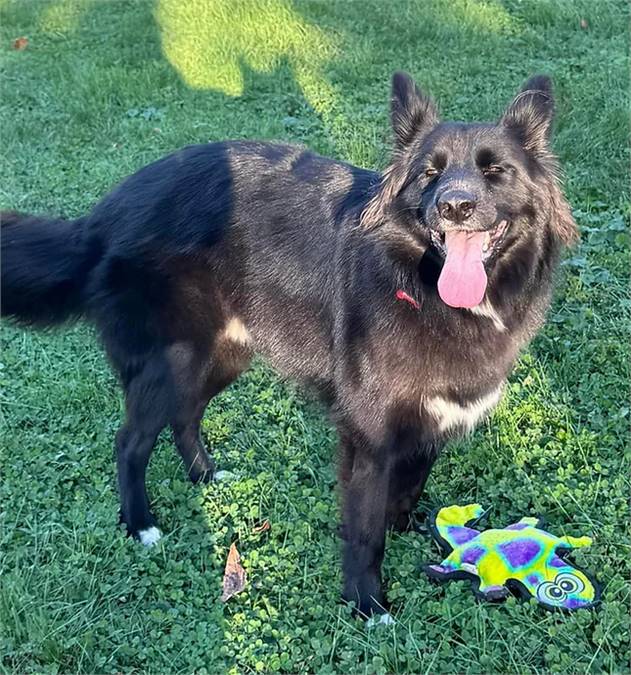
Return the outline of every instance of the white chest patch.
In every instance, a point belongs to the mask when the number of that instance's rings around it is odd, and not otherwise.
[[[473,430],[478,421],[492,410],[500,400],[502,392],[502,386],[482,397],[463,405],[439,396],[428,399],[424,402],[425,410],[435,418],[442,433],[453,427],[464,427],[467,432]]]
[[[221,333],[220,337],[224,339],[243,346],[249,345],[251,341],[251,336],[243,323],[240,319],[233,317],[228,322]]]

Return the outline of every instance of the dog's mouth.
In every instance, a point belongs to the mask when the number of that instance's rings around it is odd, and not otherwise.
[[[441,298],[447,305],[459,308],[472,308],[481,303],[485,294],[487,283],[485,264],[498,250],[509,224],[507,220],[502,220],[494,229],[485,231],[449,230],[443,233],[430,229],[432,244],[444,255],[444,263],[438,282],[438,291]]]
[[[482,244],[482,252],[481,259],[485,263],[497,250],[504,237],[509,225],[508,220],[502,220],[496,227],[483,233],[485,235]],[[445,243],[445,232],[440,232],[432,228],[429,228],[431,243],[445,258],[447,254],[447,249]],[[469,232],[465,230],[461,232]]]

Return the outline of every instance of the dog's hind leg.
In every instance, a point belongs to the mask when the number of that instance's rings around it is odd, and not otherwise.
[[[247,348],[237,345],[226,345],[219,342],[210,353],[207,349],[176,344],[169,349],[169,362],[174,381],[175,393],[175,411],[170,423],[173,431],[174,442],[181,456],[190,480],[195,483],[208,482],[213,478],[215,466],[201,438],[200,425],[205,410],[210,400],[233,381],[249,363],[251,355]]]
[[[118,477],[121,505],[121,521],[125,523],[129,533],[146,545],[153,545],[160,537],[160,533],[156,526],[156,521],[150,509],[145,482],[145,475],[150,456],[160,431],[168,424],[171,404],[171,379],[164,359],[154,355],[125,380],[126,410],[126,422],[116,435]]]
[[[145,474],[149,458],[160,430],[155,427],[138,428],[134,426],[133,422],[128,422],[119,431],[116,439],[118,474],[119,487],[121,503],[121,521],[125,523],[129,533],[146,545],[153,545],[161,536],[156,526],[156,522],[150,510],[145,484]]]
[[[200,352],[176,342],[169,347],[157,349],[132,376],[127,375],[123,379],[125,385],[127,416],[126,422],[117,435],[117,459],[121,505],[121,520],[125,523],[130,534],[146,545],[151,545],[161,536],[151,511],[145,485],[145,472],[156,440],[162,428],[171,425],[176,446],[183,459],[189,476],[193,482],[208,481],[213,477],[214,465],[205,448],[200,435],[200,423],[208,401],[235,378],[248,361],[246,353],[240,361],[233,358],[213,365],[211,356],[202,357]]]
[[[215,464],[208,452],[201,438],[200,423],[208,400],[199,402],[187,415],[180,415],[172,424],[173,436],[176,447],[184,463],[188,476],[193,483],[208,483],[213,477],[215,469]]]
[[[169,348],[168,353],[169,366],[173,376],[175,404],[170,422],[176,447],[184,463],[188,476],[193,483],[208,482],[213,478],[215,466],[201,438],[200,425],[206,407],[214,392],[209,355],[194,349],[191,345],[176,343]]]

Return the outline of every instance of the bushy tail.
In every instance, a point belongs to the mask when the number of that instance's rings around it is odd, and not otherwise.
[[[0,303],[2,316],[9,316],[21,323],[43,326],[50,326],[81,315],[83,311],[82,292],[86,282],[88,273],[95,263],[94,255],[89,252],[83,241],[83,219],[70,221],[43,218],[3,211],[0,215],[0,281]]]

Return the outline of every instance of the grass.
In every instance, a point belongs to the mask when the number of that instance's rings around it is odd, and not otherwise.
[[[116,528],[117,499],[112,441],[122,413],[120,393],[89,327],[81,325],[48,334],[3,327],[0,516],[0,666],[4,672],[311,672],[326,673],[627,672],[629,661],[629,557],[628,244],[629,199],[627,9],[623,0],[471,0],[402,2],[324,0],[204,1],[0,0],[1,132],[0,207],[73,216],[84,212],[125,174],[183,144],[226,138],[274,138],[306,143],[317,150],[361,165],[383,167],[388,153],[387,101],[390,72],[406,68],[436,96],[446,116],[458,119],[494,119],[528,74],[542,70],[554,75],[559,109],[555,146],[566,172],[566,189],[582,231],[581,245],[569,254],[547,326],[519,361],[503,402],[490,423],[445,453],[433,474],[422,508],[474,499],[493,507],[492,522],[502,526],[526,514],[544,514],[554,533],[594,534],[594,547],[577,553],[576,561],[596,572],[605,589],[602,609],[562,617],[514,600],[496,608],[477,604],[463,583],[432,587],[419,565],[438,558],[428,539],[414,534],[390,536],[384,565],[397,625],[369,631],[338,602],[340,579],[333,461],[335,436],[317,410],[260,364],[211,404],[203,431],[222,467],[239,475],[232,483],[191,488],[168,438],[162,439],[149,469],[149,487],[166,538],[153,550],[143,550]],[[237,540],[250,577],[247,591],[224,605],[219,600],[223,566],[230,542]],[[12,51],[12,40],[24,34],[30,41],[25,51]],[[268,533],[251,532],[263,518],[273,525]]]

